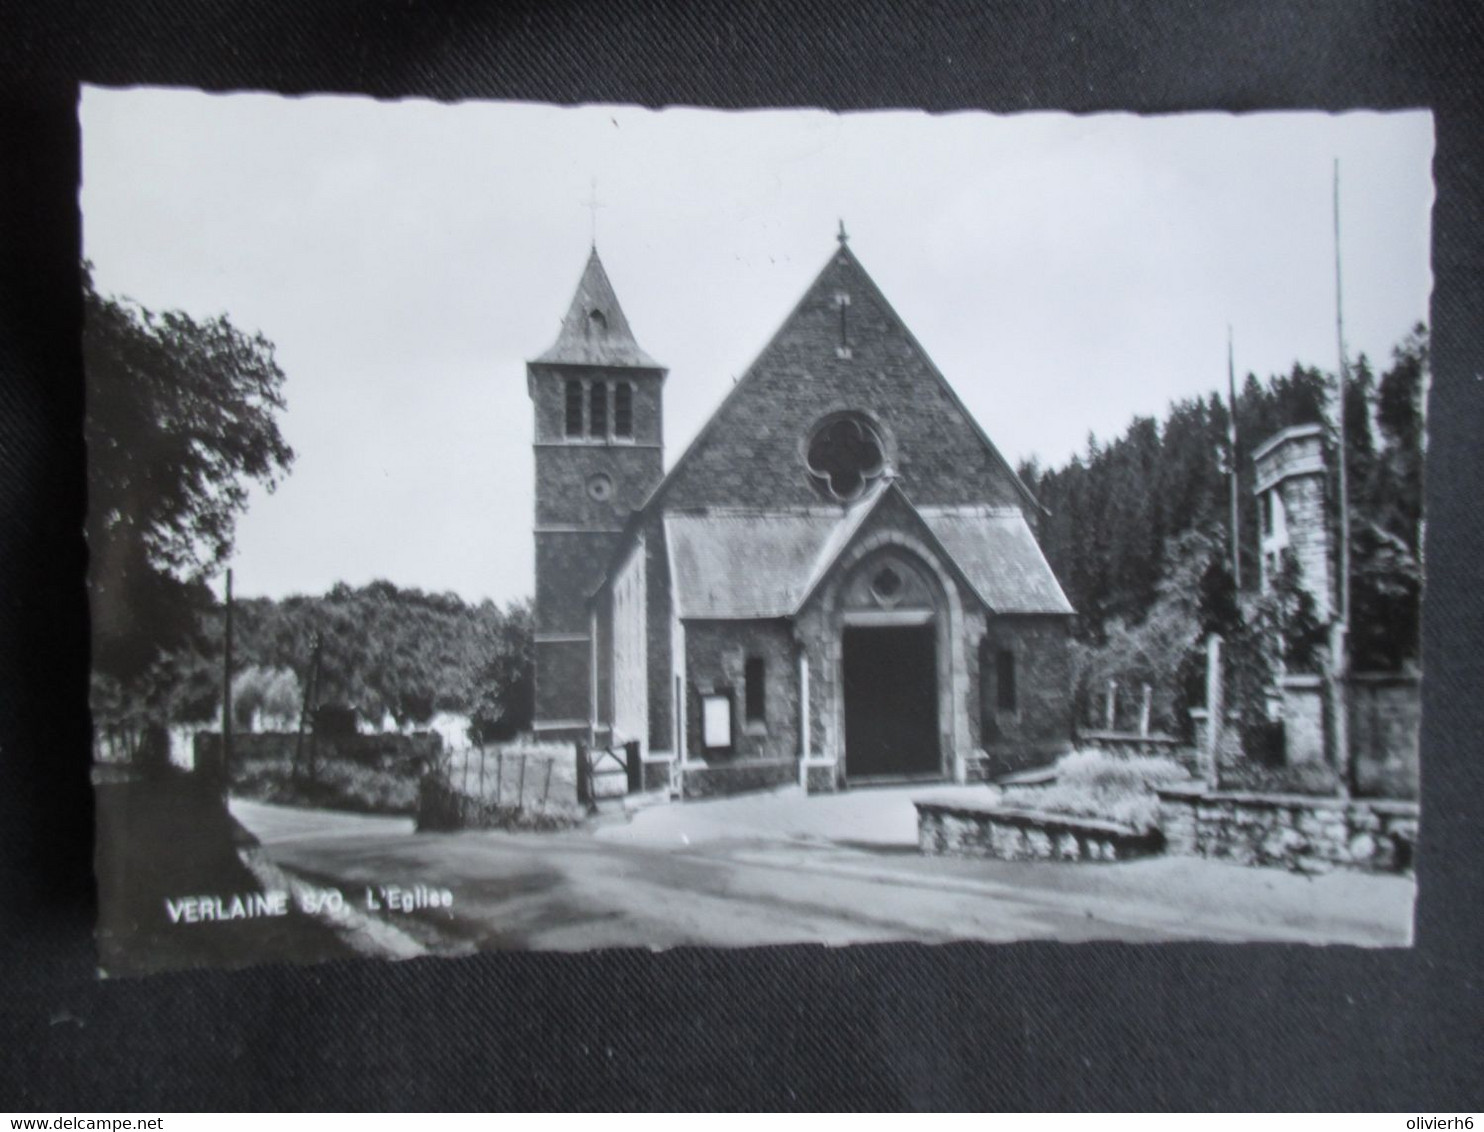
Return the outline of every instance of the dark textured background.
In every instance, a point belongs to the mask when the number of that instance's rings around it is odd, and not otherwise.
[[[1481,666],[1480,538],[1481,196],[1481,7],[1348,0],[1308,3],[934,3],[767,4],[596,2],[482,8],[472,4],[320,0],[0,3],[0,1107],[47,1110],[278,1107],[736,1106],[1183,1107],[1478,1109],[1484,1102]],[[588,955],[492,954],[468,960],[259,969],[100,982],[93,980],[84,571],[75,102],[78,81],[407,95],[755,106],[1127,109],[1433,107],[1437,117],[1433,390],[1428,485],[1424,806],[1416,948],[1408,953],[1267,946],[888,946]]]

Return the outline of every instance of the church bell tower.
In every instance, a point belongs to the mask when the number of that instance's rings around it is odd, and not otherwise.
[[[594,245],[554,345],[527,365],[528,393],[534,405],[535,511],[535,729],[539,739],[563,740],[587,736],[593,712],[594,623],[588,600],[599,584],[629,515],[641,506],[663,475],[662,387],[667,371],[638,346]]]

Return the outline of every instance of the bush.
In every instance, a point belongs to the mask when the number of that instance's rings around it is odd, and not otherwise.
[[[1012,787],[1007,792],[1007,800],[1051,812],[1115,822],[1147,833],[1157,827],[1159,812],[1158,799],[1154,792],[1157,787],[1190,780],[1186,770],[1176,761],[1164,757],[1126,756],[1107,751],[1089,750],[1067,755],[1057,763],[1057,778],[1051,785],[1040,787]]]
[[[365,813],[406,815],[414,813],[417,805],[418,775],[415,767],[388,769],[321,754],[315,761],[313,778],[309,778],[306,766],[302,775],[295,777],[291,758],[281,756],[238,759],[233,768],[232,792],[238,796],[271,803],[311,806]]]
[[[235,721],[239,727],[246,729],[251,727],[256,716],[265,730],[279,729],[286,730],[294,726],[300,713],[302,697],[299,681],[291,669],[249,666],[237,674],[231,686]]]

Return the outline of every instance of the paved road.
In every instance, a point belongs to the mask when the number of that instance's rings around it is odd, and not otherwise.
[[[1315,878],[1187,859],[1161,858],[1105,866],[928,859],[905,847],[860,846],[791,837],[704,840],[659,845],[577,832],[554,834],[415,834],[410,821],[234,802],[233,813],[258,839],[257,864],[301,883],[335,887],[348,898],[351,943],[388,954],[457,953],[490,948],[584,949],[594,947],[737,946],[805,942],[833,945],[886,940],[1158,940],[1209,939],[1404,945],[1409,941],[1414,885],[1406,878],[1337,873]],[[402,913],[367,909],[366,893],[383,906],[382,887],[446,887],[453,895],[452,907]]]

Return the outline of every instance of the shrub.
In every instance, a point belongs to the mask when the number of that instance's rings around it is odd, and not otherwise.
[[[316,759],[311,778],[306,765],[299,776],[294,776],[292,759],[282,756],[238,759],[233,767],[232,790],[237,796],[274,803],[311,806],[365,813],[408,814],[416,812],[418,781],[415,769],[385,769],[323,754]]]
[[[1107,751],[1089,750],[1067,755],[1057,763],[1057,778],[1051,785],[1040,787],[1014,787],[1007,791],[1007,800],[1047,811],[1115,822],[1146,833],[1157,826],[1159,806],[1154,790],[1160,786],[1188,780],[1188,774],[1178,762],[1164,757],[1126,756]]]

